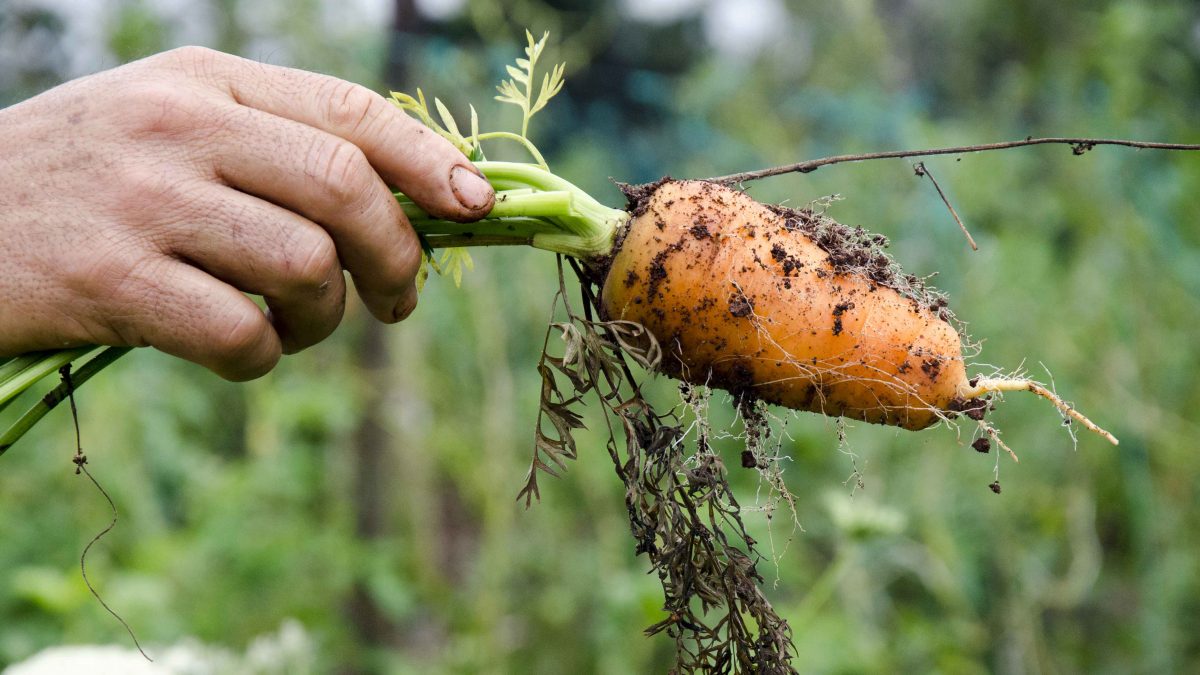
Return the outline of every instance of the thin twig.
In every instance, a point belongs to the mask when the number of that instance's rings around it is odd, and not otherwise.
[[[914,167],[915,174],[920,177],[928,177],[934,186],[939,196],[962,231],[973,251],[978,251],[978,246],[962,220],[946,196],[944,192],[930,171],[926,167],[924,162],[918,162]]]
[[[1046,144],[1064,144],[1072,146],[1073,155],[1081,155],[1096,146],[1109,145],[1146,149],[1189,151],[1200,151],[1200,144],[1182,144],[1113,139],[1054,137],[1033,138],[1029,137],[1023,140],[984,144],[928,149],[890,151],[869,153],[837,155],[780,166],[710,178],[705,180],[727,184],[735,184],[788,173],[809,173],[825,166],[843,163],[882,159],[919,157],[939,155],[972,153]]]

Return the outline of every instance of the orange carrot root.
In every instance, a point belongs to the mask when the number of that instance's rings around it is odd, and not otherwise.
[[[1114,445],[1118,445],[1119,441],[1114,435],[1097,425],[1054,393],[1035,381],[1027,379],[995,378],[981,378],[973,386],[961,392],[963,398],[973,399],[992,392],[1026,391],[1031,392],[1050,401],[1065,415],[1077,421],[1089,430],[1103,437]]]

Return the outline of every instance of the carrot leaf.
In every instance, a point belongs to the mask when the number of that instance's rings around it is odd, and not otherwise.
[[[529,122],[535,114],[546,106],[550,99],[561,91],[564,81],[565,63],[561,63],[551,68],[550,72],[543,74],[540,87],[537,87],[536,71],[538,60],[542,53],[548,40],[549,32],[545,32],[540,39],[536,40],[527,29],[526,34],[528,45],[524,50],[528,58],[516,58],[516,66],[508,65],[506,69],[511,78],[500,83],[497,88],[498,94],[495,98],[498,102],[514,105],[522,110],[522,121],[521,138],[527,138]]]

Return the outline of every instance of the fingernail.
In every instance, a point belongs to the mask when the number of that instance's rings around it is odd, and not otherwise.
[[[418,301],[418,295],[415,284],[408,287],[401,298],[395,306],[393,310],[392,322],[400,322],[407,318],[416,308]]]
[[[478,211],[489,207],[494,197],[494,191],[490,184],[482,177],[470,169],[460,165],[453,168],[450,175],[450,186],[457,200],[466,208],[472,211]]]

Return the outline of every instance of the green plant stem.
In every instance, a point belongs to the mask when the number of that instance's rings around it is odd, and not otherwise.
[[[474,136],[468,137],[466,141],[474,141],[475,143],[486,140],[509,140],[520,144],[528,151],[538,165],[545,170],[548,166],[542,155],[535,145],[524,136],[510,132],[497,131],[484,133]]]
[[[540,167],[523,163],[484,161],[475,163],[498,192],[494,209],[478,223],[461,224],[433,218],[401,193],[397,198],[414,227],[432,246],[460,246],[526,245],[583,259],[599,258],[610,253],[619,227],[630,217],[625,211],[604,206],[580,188]],[[453,235],[453,239],[438,235]]]
[[[11,363],[27,362],[28,365],[8,378],[0,381],[0,406],[6,405],[16,397],[45,377],[54,373],[63,366],[95,350],[95,346],[82,347],[51,352],[46,352],[25,356],[15,360]]]
[[[3,365],[0,365],[0,385],[5,384],[46,356],[45,351],[8,358]],[[8,401],[0,400],[0,411]]]
[[[68,397],[71,391],[66,382],[63,382],[44,396],[0,436],[0,455],[2,455],[41,420],[47,414]],[[127,347],[108,347],[99,352],[71,375],[71,386],[76,390],[93,376],[131,350]]]
[[[468,233],[460,235],[448,235],[427,238],[432,249],[492,246],[534,246],[534,237],[528,237],[493,235]]]
[[[564,191],[549,191],[541,192],[530,190],[515,190],[511,191],[501,191],[497,193],[494,207],[485,218],[489,220],[512,217],[537,217],[549,214],[567,214],[571,212],[572,193]],[[431,216],[414,203],[401,201],[401,206],[406,215],[411,221],[430,220]]]
[[[537,234],[557,232],[561,231],[558,226],[538,218],[504,218],[489,222],[486,229],[489,234],[530,238]],[[416,232],[423,235],[459,235],[476,233],[481,229],[478,223],[462,223],[433,219],[411,220]]]

